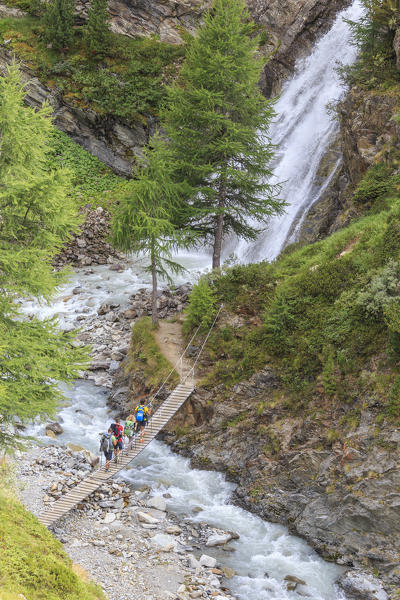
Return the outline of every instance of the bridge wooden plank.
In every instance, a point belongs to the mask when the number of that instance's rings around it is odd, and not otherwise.
[[[76,486],[70,490],[39,516],[39,520],[46,526],[53,524],[56,520],[62,517],[83,500],[89,496],[106,481],[120,471],[142,452],[168,422],[191,394],[195,388],[188,384],[179,384],[172,392],[150,419],[145,432],[144,443],[139,443],[137,439],[132,447],[120,457],[119,463],[111,463],[108,472],[102,467],[96,472],[90,475]]]

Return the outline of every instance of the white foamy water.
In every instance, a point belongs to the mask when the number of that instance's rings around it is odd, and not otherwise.
[[[343,19],[358,20],[363,10],[360,0],[356,0],[348,9],[339,14],[332,28],[316,45],[310,56],[298,62],[294,76],[283,88],[280,98],[276,105],[277,119],[271,126],[270,133],[272,141],[277,147],[277,154],[273,165],[274,181],[282,184],[280,196],[288,204],[283,215],[271,219],[267,226],[255,242],[238,241],[234,251],[240,261],[244,263],[275,259],[287,243],[295,241],[299,227],[307,212],[316,201],[320,198],[340,163],[340,159],[333,168],[324,185],[316,184],[317,174],[321,161],[338,131],[338,122],[328,114],[327,105],[335,102],[340,98],[344,91],[336,71],[337,63],[352,64],[356,57],[356,48],[350,44],[350,29]],[[227,253],[231,251],[229,243]]]
[[[207,548],[206,553],[214,556],[225,565],[233,568],[238,573],[229,583],[233,593],[242,600],[299,600],[305,593],[315,600],[338,600],[345,597],[336,589],[335,582],[342,571],[338,566],[325,562],[302,540],[289,534],[286,527],[266,522],[254,515],[228,502],[234,487],[221,473],[191,469],[189,460],[173,454],[165,444],[155,441],[140,455],[131,468],[122,474],[137,488],[145,484],[151,486],[156,494],[167,492],[172,496],[168,501],[168,510],[183,516],[190,516],[192,521],[202,521],[219,528],[234,531],[240,535],[240,539],[230,543],[236,552],[229,553],[217,548]],[[287,591],[284,579],[289,573],[306,581],[307,586],[299,586],[298,591]]]

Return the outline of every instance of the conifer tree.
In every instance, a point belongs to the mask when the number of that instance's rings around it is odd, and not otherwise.
[[[101,58],[106,54],[109,47],[110,35],[109,37],[108,15],[107,8],[108,4],[108,0],[93,0],[88,15],[88,20],[84,38],[85,44],[91,54]]]
[[[184,184],[176,184],[172,178],[173,167],[166,144],[157,134],[152,139],[149,146],[144,152],[144,160],[136,169],[134,173],[135,178],[129,181],[120,194],[119,201],[112,218],[112,237],[114,245],[123,251],[146,255],[150,259],[146,269],[152,276],[152,320],[154,325],[158,326],[157,296],[158,276],[170,279],[170,273],[178,273],[184,271],[183,267],[172,259],[172,255],[181,247],[189,247],[193,242],[193,236],[185,229],[178,229],[174,222],[179,221],[180,203]]]
[[[47,299],[62,280],[62,274],[53,272],[51,259],[68,239],[78,223],[75,207],[68,195],[68,172],[51,170],[47,163],[47,142],[51,133],[50,107],[45,106],[37,111],[24,106],[25,93],[17,67],[12,65],[7,76],[0,79],[0,312],[0,446],[14,433],[9,427],[15,417],[23,421],[38,416],[51,414],[62,394],[55,381],[72,381],[84,363],[85,352],[72,346],[72,334],[58,332],[52,320],[25,319],[19,308],[18,299],[27,295]]]
[[[74,0],[50,0],[48,5],[44,14],[45,40],[47,43],[51,44],[54,49],[60,51],[65,51],[71,46],[73,39],[74,11]]]
[[[258,232],[257,225],[283,208],[276,196],[276,189],[267,181],[271,174],[270,163],[273,156],[273,148],[267,134],[269,123],[274,114],[273,103],[262,96],[258,84],[263,62],[256,58],[259,37],[253,35],[254,29],[242,0],[215,0],[212,9],[205,17],[204,23],[189,46],[179,82],[168,89],[168,103],[163,115],[168,135],[177,165],[177,178],[182,177],[197,188],[187,220],[189,225],[201,231],[205,237],[213,240],[213,268],[219,267],[223,235],[230,232],[247,239],[254,239]]]

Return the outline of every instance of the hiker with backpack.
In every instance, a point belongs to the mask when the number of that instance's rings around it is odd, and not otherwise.
[[[149,417],[151,413],[151,409],[147,405],[147,399],[143,400],[139,400],[139,402],[135,409],[136,427],[136,432],[141,432],[141,435],[139,441],[144,443],[145,429],[148,421],[148,417]]]
[[[110,426],[107,433],[103,433],[100,440],[100,451],[104,453],[105,459],[106,460],[105,467],[106,472],[109,470],[110,462],[112,460],[114,449],[114,440],[116,444],[116,439],[113,434],[113,430]]]
[[[123,449],[123,439],[124,429],[122,425],[120,423],[120,419],[116,418],[114,423],[112,423],[110,427],[112,430],[116,442],[114,445],[115,458],[117,461],[117,458],[119,454]]]
[[[130,445],[133,439],[135,431],[135,416],[131,414],[127,417],[125,424],[124,433],[124,434],[128,439],[128,445]]]

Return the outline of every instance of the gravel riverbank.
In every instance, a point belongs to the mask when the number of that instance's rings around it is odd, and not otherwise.
[[[229,551],[229,541],[237,536],[233,533],[215,529],[204,523],[193,522],[188,518],[181,520],[167,511],[168,494],[154,496],[148,486],[136,491],[120,477],[106,483],[75,509],[59,520],[53,530],[72,560],[103,588],[109,600],[129,600],[133,597],[137,600],[188,600],[192,598],[213,598],[217,600],[234,600],[227,587],[227,578],[234,574],[231,569],[225,568],[205,552],[205,545],[220,545]],[[34,447],[21,457],[18,464],[21,499],[32,512],[37,515],[91,471],[91,455],[84,451],[62,447]]]

